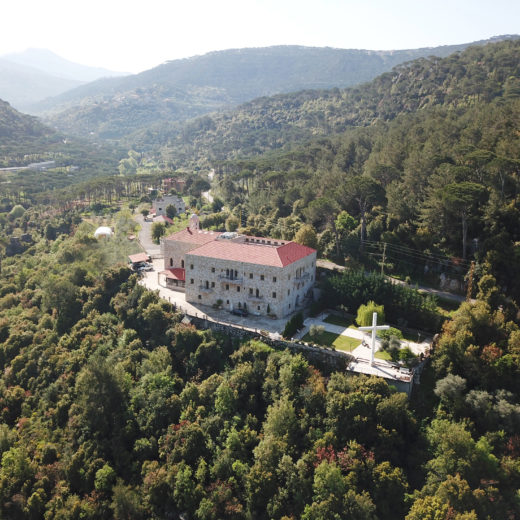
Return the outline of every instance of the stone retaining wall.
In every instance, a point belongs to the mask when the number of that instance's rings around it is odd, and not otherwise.
[[[304,343],[281,340],[274,340],[255,331],[227,324],[215,322],[201,318],[189,316],[190,322],[196,327],[202,329],[210,329],[234,338],[249,339],[257,339],[277,350],[283,350],[288,349],[294,352],[302,354],[306,359],[315,364],[327,367],[330,371],[341,370],[346,370],[349,362],[353,358],[349,355],[335,350],[305,345]]]
[[[233,338],[248,339],[257,339],[277,350],[284,350],[288,349],[295,353],[300,353],[312,364],[320,369],[332,372],[335,371],[347,371],[350,361],[354,359],[350,354],[322,347],[311,346],[302,342],[273,339],[256,331],[225,323],[216,322],[202,318],[186,315],[194,326],[200,329],[209,329],[226,335]],[[403,392],[410,396],[414,382],[414,378],[407,382],[383,378],[391,385],[395,387],[398,391]],[[427,361],[425,359],[421,364],[419,374]],[[354,375],[357,371],[351,370],[349,372]]]

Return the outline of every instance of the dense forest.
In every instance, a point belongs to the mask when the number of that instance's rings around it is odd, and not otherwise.
[[[351,129],[339,135],[327,136],[281,151],[244,159],[216,162],[215,190],[238,220],[242,230],[249,234],[294,239],[303,224],[311,225],[315,243],[321,255],[344,262],[346,256],[366,263],[368,254],[381,260],[383,245],[387,244],[388,269],[435,285],[443,273],[462,282],[472,260],[477,261],[478,276],[487,272],[495,276],[504,291],[518,302],[520,291],[515,275],[519,267],[518,247],[520,224],[518,201],[520,158],[519,122],[520,104],[518,42],[507,42],[479,49],[473,48],[453,57],[407,65],[400,76],[403,83],[404,95],[384,98],[377,104],[379,117],[368,126]],[[443,80],[430,81],[430,93],[445,91],[445,103],[427,105],[433,93],[423,98],[416,93],[425,83],[415,81],[417,72],[431,69]],[[477,86],[483,87],[482,75],[490,79],[488,97],[474,92]],[[392,117],[382,117],[398,100],[400,113]],[[370,85],[393,81],[397,76],[386,75]],[[454,71],[460,69],[466,72],[457,79]],[[245,130],[240,139],[245,140],[249,135]]]
[[[126,234],[136,227],[128,211],[115,216],[116,242],[99,242],[92,238],[93,227],[75,211],[51,215],[42,207],[6,215],[2,226],[31,228],[36,243],[24,253],[3,261],[0,294],[1,373],[0,478],[0,510],[3,518],[89,519],[190,518],[415,519],[452,518],[457,519],[518,518],[520,475],[518,380],[519,328],[511,319],[519,309],[504,304],[491,276],[481,279],[475,304],[463,304],[444,329],[421,389],[410,402],[381,379],[335,373],[311,365],[304,357],[272,349],[259,341],[240,342],[182,323],[182,316],[170,305],[142,287],[127,266],[113,264],[130,251]]]

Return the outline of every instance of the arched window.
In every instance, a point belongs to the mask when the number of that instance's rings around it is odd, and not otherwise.
[[[170,267],[174,266],[173,265],[173,258],[170,258]]]
[[[184,268],[184,260],[181,260],[181,267]]]

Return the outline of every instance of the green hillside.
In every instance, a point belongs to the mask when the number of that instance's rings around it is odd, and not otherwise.
[[[15,177],[2,171],[0,194],[0,518],[19,520],[330,520],[518,520],[520,507],[520,104],[519,44],[507,42],[469,50],[445,59],[422,59],[353,90],[314,91],[257,100],[232,113],[212,115],[189,124],[191,129],[157,129],[142,146],[149,154],[125,150],[120,176],[115,176],[118,154],[108,147],[67,139],[1,103],[0,139],[5,151],[24,160],[30,149],[56,150],[56,160],[85,161],[76,173],[63,166],[48,174],[27,171]],[[321,295],[308,309],[313,315],[332,310],[325,322],[348,325],[361,304],[384,306],[385,321],[393,325],[384,354],[417,369],[411,396],[398,392],[382,378],[349,373],[349,358],[336,357],[329,349],[295,351],[260,334],[253,339],[195,327],[177,306],[146,288],[126,265],[128,255],[138,251],[136,214],[150,207],[149,190],[161,176],[138,174],[137,159],[155,169],[160,161],[212,166],[212,204],[205,205],[200,192],[208,189],[204,169],[186,168],[171,174],[186,181],[183,195],[203,224],[316,246],[319,258],[344,263],[346,270],[318,268],[315,281]],[[421,295],[415,283],[436,287],[446,277],[464,302]],[[420,357],[413,356],[411,341],[424,339],[425,331],[436,335]],[[115,232],[108,241],[93,237],[97,225],[109,225]],[[323,337],[317,325],[308,334],[317,342]],[[19,236],[19,251],[10,247]]]
[[[118,174],[117,163],[123,154],[112,145],[91,143],[81,139],[67,137],[40,122],[37,118],[19,112],[11,107],[7,102],[0,100],[0,168],[20,167],[39,162],[54,161],[56,167],[41,171],[31,170],[9,171],[2,172],[0,177],[2,184],[1,194],[9,196],[22,193],[26,196],[47,190],[71,185],[95,177]]]
[[[63,131],[80,135],[96,135],[112,139],[119,138],[156,122],[181,121],[222,108],[233,106],[258,97],[302,90],[352,86],[369,80],[403,62],[432,55],[446,56],[469,45],[461,45],[398,51],[375,51],[287,46],[219,51],[187,59],[171,61],[139,74],[122,78],[104,79],[80,87],[33,107],[32,113],[47,113],[48,121]]]
[[[41,148],[46,146],[50,143],[55,143],[59,138],[58,134],[50,128],[42,124],[37,118],[23,114],[12,108],[9,103],[0,100],[0,155],[7,155],[17,150],[31,146]]]
[[[158,124],[132,135],[128,141],[143,149],[156,145],[168,146],[169,152],[181,162],[213,161],[258,154],[283,147],[289,143],[300,142],[316,137],[340,133],[353,126],[369,126],[378,121],[391,120],[401,113],[410,113],[436,106],[463,108],[480,103],[487,103],[498,97],[509,99],[517,95],[519,88],[520,60],[520,41],[509,41],[480,47],[472,47],[461,53],[456,53],[446,58],[425,58],[401,65],[371,82],[351,89],[313,90],[256,99],[234,110],[207,115],[184,124],[174,123]]]

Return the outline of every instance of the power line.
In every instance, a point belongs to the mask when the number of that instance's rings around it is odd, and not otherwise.
[[[386,244],[388,247],[403,251],[407,251],[417,256],[421,256],[438,260],[445,260],[453,263],[453,261],[449,256],[432,253],[425,253],[415,249],[409,248],[410,247],[390,243],[375,241],[366,240],[363,242],[375,245],[380,245]],[[459,263],[463,263],[469,265],[469,262],[460,258]]]
[[[416,258],[410,257],[412,258],[407,260],[401,256],[394,256],[387,251],[386,258],[386,265],[388,264],[388,260],[399,263],[404,263],[415,266],[424,265],[423,261]],[[453,273],[457,266],[452,265],[448,265],[438,262],[429,262],[432,264],[440,266],[449,270]],[[369,255],[374,256],[381,258],[381,253],[368,252]]]
[[[419,264],[415,261],[406,260],[400,257],[398,257],[400,258],[390,257],[387,252],[387,256],[385,265],[388,266],[389,264],[389,260],[395,261],[397,262],[406,264],[415,267],[419,266],[417,265]],[[451,274],[450,272],[450,277],[457,277],[461,279],[465,278],[463,273],[461,273],[453,272],[450,267]],[[381,257],[381,253],[370,253],[369,251],[368,255],[371,256],[379,258]]]
[[[384,242],[368,241],[364,241],[365,245],[371,248],[375,248],[379,250],[387,248],[387,254],[393,252],[396,254],[400,254],[414,258],[422,261],[439,264],[447,267],[451,266],[456,267],[469,267],[470,263],[467,261],[462,259],[455,261],[451,258],[444,256],[433,254],[424,253],[407,247]]]

